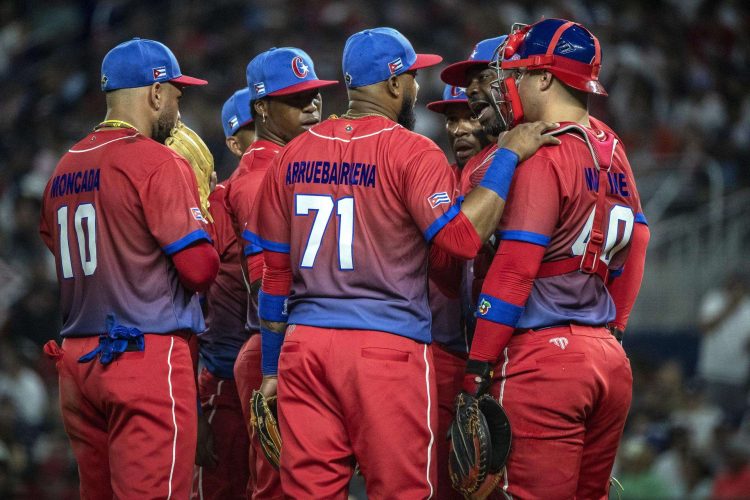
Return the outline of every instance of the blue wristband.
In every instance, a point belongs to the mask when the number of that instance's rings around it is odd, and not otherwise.
[[[280,353],[284,340],[284,334],[277,333],[261,326],[260,330],[261,334],[261,350],[262,356],[261,369],[263,376],[277,375],[278,371],[278,365]]]
[[[501,148],[496,152],[492,162],[479,185],[485,188],[493,191],[505,200],[507,197],[510,186],[519,158],[515,153],[505,148]]]
[[[261,290],[259,293],[259,304],[258,308],[259,316],[261,320],[286,323],[288,319],[287,306],[287,296],[274,295],[266,293]]]

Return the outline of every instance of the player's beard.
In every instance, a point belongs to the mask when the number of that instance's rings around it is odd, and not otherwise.
[[[414,130],[416,121],[415,106],[415,101],[414,97],[410,91],[405,91],[401,109],[398,114],[397,119],[397,123],[398,123],[408,130]]]
[[[487,140],[487,136],[498,137],[502,132],[506,131],[503,121],[497,108],[497,104],[491,104],[493,109],[492,118],[488,123],[482,125],[482,131],[485,136],[485,140]]]
[[[152,133],[152,138],[159,143],[163,144],[170,134],[172,129],[176,126],[177,119],[173,116],[169,116],[166,114],[162,114],[154,125]]]

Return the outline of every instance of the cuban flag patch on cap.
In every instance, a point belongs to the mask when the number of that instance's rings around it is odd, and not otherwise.
[[[432,208],[436,208],[438,206],[442,204],[450,204],[451,200],[449,195],[445,192],[439,192],[431,195],[427,198],[429,203]]]
[[[153,74],[154,80],[158,80],[158,79],[166,77],[167,73],[165,65],[161,67],[153,68]]]
[[[401,69],[402,69],[403,65],[402,60],[401,58],[398,58],[388,63],[389,69],[391,74],[394,74]]]
[[[256,82],[258,83],[254,83],[254,89],[257,94],[265,94],[266,90],[265,89],[265,84],[262,82]]]
[[[228,123],[231,129],[237,126],[238,124],[238,119],[236,115],[234,115],[229,119]]]

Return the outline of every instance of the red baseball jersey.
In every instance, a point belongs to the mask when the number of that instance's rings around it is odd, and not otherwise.
[[[261,207],[251,225],[251,237],[266,250],[290,253],[294,281],[289,301],[289,323],[332,328],[378,330],[409,337],[422,342],[430,342],[431,317],[427,299],[427,262],[428,242],[460,211],[454,177],[444,154],[433,142],[383,117],[373,116],[354,120],[333,118],[325,121],[290,142],[284,149],[264,181],[260,197]]]
[[[245,326],[248,307],[249,296],[243,277],[241,263],[242,246],[239,242],[230,217],[225,205],[227,190],[225,184],[218,184],[209,198],[210,205],[209,209],[213,218],[212,235],[214,246],[220,258],[220,265],[218,275],[206,294],[207,311],[206,320],[206,329],[200,336],[200,352],[209,371],[216,376],[226,379],[232,379],[235,360],[242,346],[249,336]]]
[[[460,192],[465,196],[482,181],[485,173],[492,161],[498,148],[497,143],[491,143],[470,159],[466,164],[463,169],[460,180]]]
[[[243,234],[248,221],[252,217],[261,183],[276,156],[282,147],[276,144],[262,139],[254,142],[241,158],[238,168],[227,182],[226,205],[235,231],[243,247],[243,257],[258,253],[263,250],[245,239]],[[256,301],[249,300],[246,315],[246,329],[258,331],[260,327]]]
[[[114,313],[119,323],[151,333],[163,333],[184,329],[201,332],[205,327],[197,295],[180,284],[177,272],[169,256],[200,240],[210,241],[205,221],[200,212],[195,176],[186,161],[167,147],[130,129],[101,129],[93,132],[71,148],[60,160],[44,192],[40,228],[41,237],[55,256],[60,289],[63,318],[62,336],[90,336],[106,332],[106,315]]]
[[[580,133],[569,131],[557,136],[563,144],[552,147],[544,147],[518,167],[510,189],[499,235],[501,239],[523,241],[547,247],[542,261],[554,261],[583,254],[593,223],[599,176],[587,143]],[[517,328],[538,328],[572,322],[594,325],[606,324],[615,318],[615,307],[603,281],[595,274],[569,273],[562,275],[535,279],[525,310],[518,323]],[[605,243],[601,258],[615,272],[623,266],[629,249],[629,243],[635,223],[646,223],[632,171],[622,146],[615,147],[611,168],[607,175],[606,195],[604,220],[606,228]],[[591,129],[597,137],[604,137],[602,130]]]

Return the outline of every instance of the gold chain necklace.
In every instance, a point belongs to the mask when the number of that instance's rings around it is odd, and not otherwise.
[[[340,116],[340,118],[356,119],[361,118],[375,116],[384,118],[388,119],[388,117],[380,113],[354,113],[350,110]]]
[[[106,120],[98,124],[95,128],[94,126],[94,131],[98,130],[102,128],[129,128],[134,130],[138,133],[138,129],[133,125],[123,120]]]

